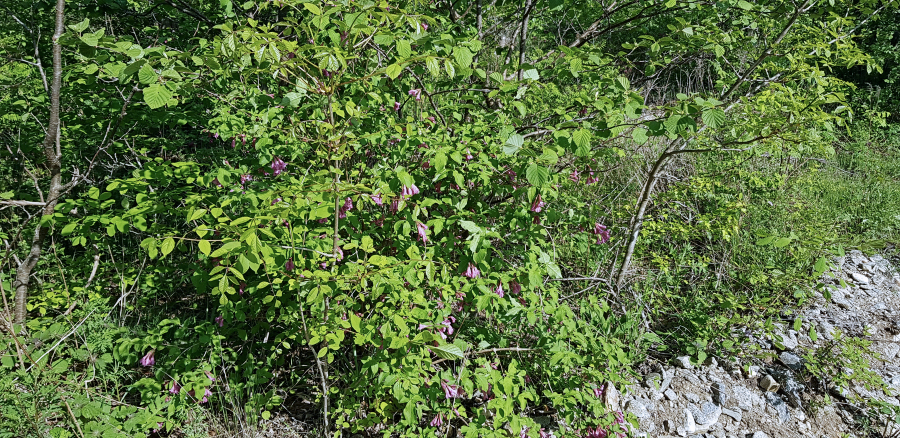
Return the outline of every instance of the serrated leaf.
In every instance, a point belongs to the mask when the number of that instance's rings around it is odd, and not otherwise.
[[[158,84],[153,84],[143,89],[143,95],[145,103],[152,109],[156,109],[166,105],[173,95],[166,87]]]
[[[503,147],[503,152],[507,155],[515,155],[518,150],[523,146],[524,142],[524,138],[522,135],[514,133],[508,138]]]
[[[442,359],[454,360],[461,359],[465,358],[464,352],[457,346],[453,344],[447,344],[445,345],[429,347],[436,355]]]
[[[471,66],[473,58],[473,54],[469,49],[465,47],[458,46],[453,49],[453,54],[454,58],[460,66],[467,68]]]
[[[398,53],[402,59],[409,58],[412,54],[411,46],[409,40],[401,40],[397,42],[397,47]]]
[[[452,63],[448,58],[446,61],[445,59],[445,69],[449,77],[453,78],[455,75],[455,68]]]
[[[403,69],[401,65],[397,64],[390,64],[386,69],[386,75],[391,79],[395,79],[399,76]]]
[[[717,128],[724,125],[726,118],[725,112],[723,110],[715,108],[703,110],[702,117],[703,123],[712,128]]]
[[[542,166],[540,166],[535,163],[531,163],[526,170],[526,178],[530,184],[536,187],[542,187],[549,182],[549,170]]]
[[[158,82],[158,76],[154,70],[149,65],[145,63],[141,67],[138,73],[138,78],[141,83],[146,85],[151,84]]]
[[[523,72],[523,79],[529,79],[534,80],[536,81],[540,79],[539,72],[535,69],[530,69]]]

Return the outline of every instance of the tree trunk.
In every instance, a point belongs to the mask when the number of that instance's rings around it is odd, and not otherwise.
[[[51,106],[47,130],[42,144],[42,148],[47,162],[47,169],[50,175],[49,188],[46,198],[42,200],[45,204],[41,212],[43,217],[51,217],[63,189],[61,168],[60,125],[60,101],[62,66],[61,51],[59,40],[64,31],[64,14],[65,0],[57,0],[55,20],[55,30],[52,39],[53,76],[50,91]],[[49,225],[42,219],[37,224],[32,238],[29,252],[27,256],[17,268],[14,284],[15,295],[14,323],[24,323],[27,310],[28,290],[32,273],[40,258],[43,243],[49,230]]]

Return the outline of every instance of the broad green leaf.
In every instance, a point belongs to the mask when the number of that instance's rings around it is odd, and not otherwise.
[[[646,143],[649,139],[647,133],[648,132],[645,128],[637,127],[632,132],[632,139],[638,144],[642,144]]]
[[[401,40],[397,42],[397,49],[400,57],[404,59],[409,58],[412,54],[411,46],[409,40]]]
[[[447,345],[435,346],[429,347],[436,355],[442,359],[454,360],[463,359],[465,356],[463,351],[457,346],[453,344],[445,344]]]
[[[538,188],[542,187],[548,183],[550,174],[548,169],[535,163],[531,163],[526,170],[526,178],[530,184]]]
[[[711,108],[703,111],[702,115],[702,119],[705,124],[712,128],[717,128],[723,126],[726,120],[726,116],[724,111],[720,109],[716,108]]]
[[[166,105],[173,96],[171,92],[164,86],[159,84],[153,84],[144,88],[143,91],[144,100],[151,109],[157,109]]]
[[[146,63],[142,65],[138,73],[138,78],[141,83],[146,85],[151,84],[158,82],[158,76],[154,70]]]
[[[201,252],[205,255],[209,256],[211,250],[211,246],[209,241],[205,240],[200,240],[198,243],[198,247]]]
[[[163,257],[169,254],[173,250],[175,246],[175,241],[171,236],[165,239],[160,247],[161,252]]]
[[[522,135],[514,133],[508,138],[503,147],[503,152],[507,155],[515,155],[518,150],[523,146],[524,142],[524,138]]]
[[[386,75],[391,79],[395,79],[399,76],[403,69],[402,65],[396,64],[390,64],[386,69]]]
[[[791,238],[781,238],[776,241],[775,240],[774,246],[777,248],[781,248],[786,246],[791,242]]]

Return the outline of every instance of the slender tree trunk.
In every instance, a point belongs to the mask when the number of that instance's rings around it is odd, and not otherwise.
[[[50,178],[49,186],[42,211],[42,216],[47,217],[52,215],[61,193],[63,189],[61,167],[60,126],[60,101],[62,68],[61,49],[59,40],[64,31],[64,14],[65,0],[56,0],[55,31],[52,38],[53,73],[50,94],[51,105],[47,130],[42,145]],[[31,242],[29,253],[17,268],[14,284],[15,298],[14,323],[21,323],[25,321],[28,291],[31,275],[39,260],[43,244],[50,227],[41,220],[37,224]]]
[[[536,0],[526,0],[525,8],[525,15],[522,22],[520,31],[519,52],[519,67],[517,75],[518,80],[523,80],[523,71],[522,66],[525,61],[525,50],[527,37],[529,18]]]

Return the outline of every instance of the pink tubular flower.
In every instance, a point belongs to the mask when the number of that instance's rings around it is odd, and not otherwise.
[[[222,187],[222,185],[217,178],[213,178],[215,179],[212,182],[212,184],[220,188]]]
[[[213,395],[209,388],[206,388],[204,391],[204,395],[200,401],[198,402],[201,404],[208,402],[208,397],[212,396]]]
[[[516,281],[514,280],[509,282],[510,293],[514,295],[521,293],[521,285]]]
[[[542,221],[540,216],[535,215],[533,218],[533,224],[537,224],[535,225],[541,224]]]
[[[239,286],[239,287],[238,291],[240,295],[243,295],[245,291],[247,286],[246,283],[242,282]]]
[[[247,174],[243,174],[242,176],[241,174],[240,180],[241,184],[243,184],[254,179],[253,178],[251,175]]]
[[[599,182],[599,178],[595,177],[594,172],[589,166],[587,169],[588,176],[585,182],[585,183],[589,185],[592,184]]]
[[[550,436],[548,432],[546,432],[542,427],[539,432],[539,434],[540,438],[549,438]]]
[[[155,360],[154,353],[155,355],[155,350],[150,350],[148,353],[139,360],[140,365],[146,367],[152,366],[155,364]]]
[[[274,204],[278,203],[282,202],[282,198],[278,197],[271,201],[271,205],[276,205]]]
[[[421,23],[421,26],[424,31],[427,31],[428,30],[428,26],[427,23],[423,23],[425,22]]]
[[[442,322],[437,330],[441,337],[445,340],[451,335],[454,333],[454,329],[451,325],[456,322],[455,317],[450,316]]]
[[[451,399],[460,398],[462,395],[462,388],[457,385],[449,385],[446,380],[442,380],[441,385],[444,391],[446,399]]]
[[[295,266],[293,261],[292,259],[288,259],[285,265],[285,269],[289,272],[293,270]]]
[[[282,159],[277,157],[271,162],[270,166],[273,171],[274,176],[277,176],[285,170],[287,165]]]
[[[437,414],[430,423],[430,426],[434,427],[438,427],[442,425],[443,421],[442,420],[442,414]]]
[[[375,204],[379,206],[383,206],[383,202],[380,194],[372,194],[374,195],[370,195],[370,197]]]
[[[399,102],[394,102],[394,106],[393,107],[395,111],[399,111],[401,107],[401,103]]]
[[[574,182],[578,182],[580,178],[580,175],[578,171],[577,170],[573,170],[569,177],[570,180]]]
[[[219,325],[219,327],[223,327],[224,323],[224,319],[222,315],[218,316],[214,319],[215,323]]]
[[[421,99],[421,90],[419,89],[410,89],[408,93],[409,95],[414,97],[416,101],[422,100]]]
[[[480,276],[480,272],[475,265],[474,265],[470,262],[466,270],[463,275],[471,279],[479,278]]]
[[[504,296],[504,292],[502,284],[502,280],[501,282],[498,282],[498,284],[494,291],[499,297],[503,298]]]
[[[400,198],[394,198],[391,203],[391,204],[390,208],[391,212],[395,213],[399,211],[399,208]]]
[[[541,212],[544,207],[545,207],[546,203],[542,199],[541,195],[539,193],[535,198],[531,206],[531,211],[537,213]]]
[[[428,242],[427,233],[428,229],[427,225],[424,224],[420,222],[416,223],[417,232],[423,243],[427,243]]]
[[[181,389],[181,385],[174,381],[172,381],[172,385],[170,389],[169,388],[169,393],[175,395],[179,394]]]
[[[467,152],[465,156],[466,161],[470,161],[474,158],[469,149],[467,147]]]
[[[203,370],[205,374],[211,382],[215,382],[216,380],[215,376],[211,373],[208,371]]]
[[[338,261],[343,260],[344,256],[344,254],[342,250],[342,248],[338,247],[336,250],[336,260]]]
[[[594,244],[608,243],[610,239],[610,234],[607,228],[603,225],[598,222],[594,226],[593,234],[598,235],[598,239]]]
[[[585,438],[607,438],[607,431],[599,426],[598,425],[595,429],[587,428]]]

